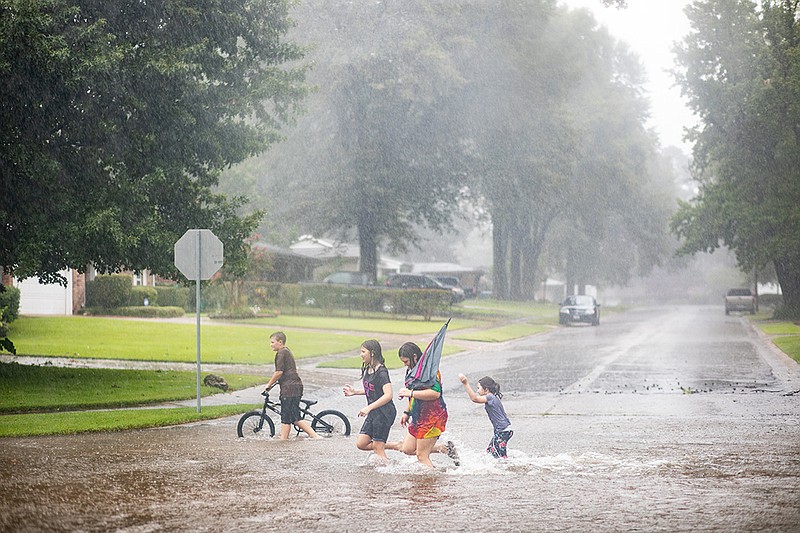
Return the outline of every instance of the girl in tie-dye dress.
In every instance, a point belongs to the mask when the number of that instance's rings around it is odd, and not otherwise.
[[[448,417],[447,408],[442,396],[441,376],[437,372],[437,380],[431,388],[419,389],[402,388],[399,392],[400,398],[408,398],[408,406],[401,418],[401,426],[408,426],[408,434],[402,442],[393,444],[389,449],[395,449],[410,455],[416,455],[419,461],[428,466],[433,466],[430,457],[430,453],[445,453],[458,465],[458,456],[452,441],[448,441],[445,445],[437,444],[438,438],[445,430]],[[416,367],[422,352],[415,343],[409,342],[400,347],[399,356],[409,373]]]

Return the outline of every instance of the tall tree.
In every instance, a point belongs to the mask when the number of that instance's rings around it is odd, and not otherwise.
[[[0,0],[0,221],[0,266],[20,277],[36,276],[49,281],[59,280],[58,271],[70,266],[81,270],[91,263],[101,270],[146,268],[163,275],[173,275],[172,245],[188,227],[210,227],[226,244],[226,262],[236,264],[245,258],[244,240],[256,223],[259,215],[237,216],[237,202],[213,191],[219,170],[261,152],[278,139],[278,128],[292,118],[297,101],[305,94],[303,66],[286,66],[302,58],[302,50],[284,39],[290,24],[288,0],[251,0],[233,3],[216,0],[156,0],[144,2],[124,0]]]
[[[800,100],[800,13],[797,0],[763,1],[760,9],[753,1],[695,1],[687,10],[693,29],[677,50],[682,69],[679,81],[701,123],[693,133],[696,143],[694,152],[695,170],[700,192],[692,201],[682,203],[672,222],[673,231],[684,240],[680,253],[712,252],[723,244],[734,251],[741,270],[751,272],[772,262],[783,293],[787,314],[800,317],[800,249],[797,238],[800,233]]]

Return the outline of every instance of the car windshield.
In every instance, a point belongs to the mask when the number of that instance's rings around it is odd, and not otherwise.
[[[751,296],[751,291],[748,289],[730,289],[728,295],[731,296]]]
[[[590,306],[593,305],[593,299],[591,296],[583,295],[573,295],[567,297],[564,302],[564,305],[586,305]]]

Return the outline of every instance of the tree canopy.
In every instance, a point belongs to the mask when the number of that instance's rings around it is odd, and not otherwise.
[[[784,296],[787,314],[800,316],[800,208],[800,40],[800,11],[796,0],[766,1],[762,2],[705,0],[696,2],[687,10],[693,28],[678,49],[681,66],[680,83],[701,123],[692,133],[695,140],[695,173],[700,192],[693,200],[682,203],[672,222],[673,231],[684,240],[680,253],[712,252],[721,245],[735,251],[739,267],[747,273],[773,265]]]
[[[233,3],[217,0],[0,0],[0,184],[0,266],[18,277],[38,276],[47,282],[60,279],[58,272],[70,266],[82,271],[91,263],[99,270],[148,269],[165,276],[175,275],[171,247],[188,228],[211,228],[226,244],[226,262],[234,266],[245,258],[244,240],[262,215],[238,216],[239,200],[214,192],[220,170],[260,153],[279,138],[278,129],[290,121],[306,91],[302,49],[285,38],[291,26],[288,0],[251,0]]]
[[[578,232],[605,227],[608,243],[623,232],[627,260],[621,269],[605,261],[575,274],[592,283],[624,281],[630,273],[653,266],[667,252],[663,245],[670,200],[654,190],[655,141],[643,127],[646,112],[635,60],[607,34],[585,10],[573,12],[557,7],[553,0],[526,2],[476,0],[456,3],[438,0],[413,3],[389,2],[366,5],[334,0],[309,0],[297,9],[298,37],[308,42],[315,68],[309,77],[319,88],[309,99],[309,110],[278,151],[262,156],[260,191],[265,191],[276,216],[266,222],[263,234],[284,238],[310,232],[360,240],[362,271],[375,275],[376,249],[392,251],[414,246],[424,231],[448,229],[468,207],[490,218],[494,233],[493,272],[496,295],[521,299],[533,298],[543,252],[557,220],[567,218]],[[241,168],[225,175],[240,184]],[[581,207],[572,212],[564,208],[570,203]],[[258,174],[248,163],[246,174]]]

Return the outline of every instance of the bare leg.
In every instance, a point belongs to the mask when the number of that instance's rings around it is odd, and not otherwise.
[[[428,439],[416,439],[416,455],[419,462],[433,468],[433,465],[430,459],[430,453],[434,450],[437,440],[436,438],[432,438]]]
[[[322,437],[317,434],[306,420],[298,420],[293,424],[302,430],[312,439],[322,439]]]
[[[372,440],[371,436],[364,434],[359,434],[356,442],[356,446],[359,450],[366,451],[373,451],[376,455],[385,459],[388,459],[385,452],[385,449],[394,449],[389,447],[390,445],[386,443]]]
[[[288,440],[289,435],[292,425],[290,424],[281,424],[281,430],[279,438],[281,440]]]
[[[402,441],[394,444],[392,448],[387,444],[387,449],[393,449],[401,452],[407,455],[416,455],[416,445],[417,441],[413,435],[407,434]]]

